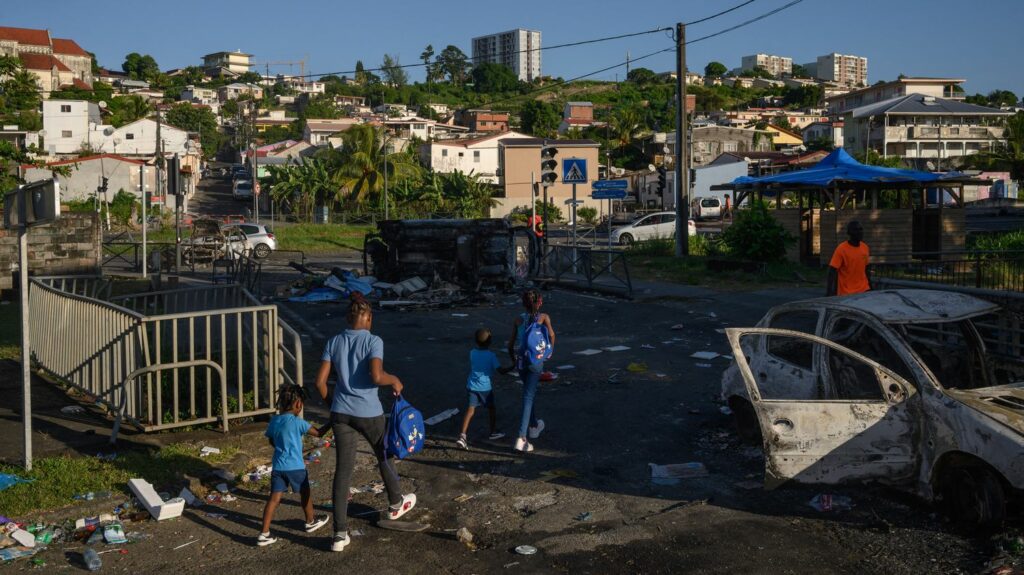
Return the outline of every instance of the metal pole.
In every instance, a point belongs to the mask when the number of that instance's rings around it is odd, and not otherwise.
[[[689,247],[688,224],[689,214],[688,197],[689,193],[688,152],[688,119],[686,115],[686,91],[685,76],[686,72],[685,55],[685,24],[677,23],[676,30],[677,52],[677,107],[675,163],[675,209],[676,215],[675,230],[676,240],[675,253],[676,257],[682,257],[689,254]]]
[[[577,230],[576,213],[577,191],[577,183],[572,183],[572,202],[571,206],[572,228],[572,244],[575,248],[577,244]]]
[[[388,163],[387,155],[388,157],[387,137],[386,128],[384,128],[383,135],[383,151],[384,193],[384,212],[385,220],[389,220],[388,189]]]
[[[535,172],[531,171],[531,213],[530,224],[532,232],[536,235],[536,191]]]
[[[147,221],[148,217],[147,208],[147,192],[145,178],[145,167],[143,164],[140,168],[140,184],[142,200],[142,209],[143,213],[142,224],[142,278],[147,278],[148,269],[147,254]],[[180,258],[178,263],[180,266]]]
[[[611,226],[612,220],[612,200],[610,197],[608,200],[608,234],[607,243],[609,251],[612,247],[612,230]]]
[[[29,310],[29,280],[27,205],[28,199],[27,195],[24,191],[20,191],[19,203],[21,226],[19,230],[19,268],[21,327],[21,351],[23,399],[24,459],[24,467],[26,471],[30,471],[32,467],[32,432],[31,409],[31,360]]]

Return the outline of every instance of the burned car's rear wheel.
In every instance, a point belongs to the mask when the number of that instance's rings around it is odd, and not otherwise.
[[[955,522],[964,527],[976,527],[981,528],[998,526],[1006,517],[1006,499],[1002,483],[997,475],[986,467],[979,465],[960,465],[948,470],[943,481],[943,499],[947,512]]]

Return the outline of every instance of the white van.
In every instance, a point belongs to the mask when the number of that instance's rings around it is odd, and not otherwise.
[[[719,219],[722,215],[722,201],[716,197],[704,197],[700,198],[695,198],[691,203],[691,215],[695,220],[714,219]]]

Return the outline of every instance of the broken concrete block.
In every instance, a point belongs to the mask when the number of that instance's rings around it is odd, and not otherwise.
[[[414,277],[395,284],[391,289],[394,293],[400,297],[404,297],[410,294],[425,290],[428,287],[424,280],[418,277]]]
[[[181,498],[175,498],[164,502],[160,497],[151,484],[142,479],[131,479],[129,482],[129,488],[139,501],[156,520],[162,520],[178,517],[182,514],[185,504],[185,500]]]

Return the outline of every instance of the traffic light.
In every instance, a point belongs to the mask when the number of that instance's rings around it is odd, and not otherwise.
[[[167,160],[167,194],[175,196],[179,194],[181,189],[180,162],[179,158],[176,153],[171,160]]]
[[[541,149],[541,170],[540,181],[541,185],[546,187],[554,185],[559,179],[557,171],[558,162],[555,158],[558,152],[554,146],[545,143]]]
[[[103,193],[106,193],[108,190],[108,183],[109,181],[107,177],[102,177],[102,183],[100,188]]]
[[[667,171],[664,166],[660,166],[657,168],[658,178],[658,186],[657,190],[659,194],[663,192],[667,185]]]

